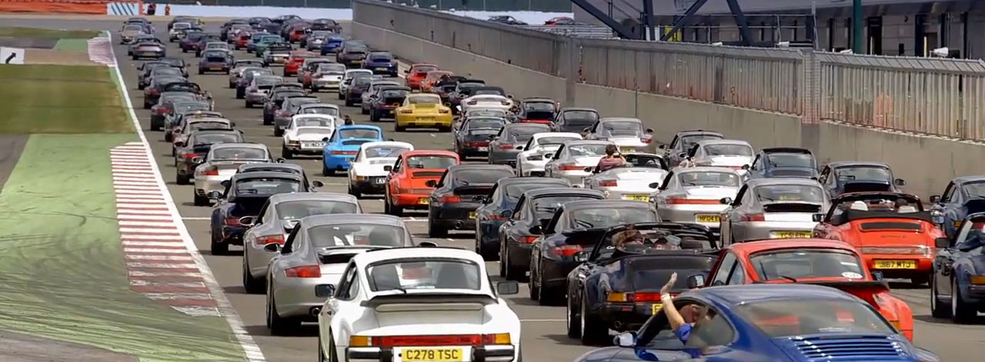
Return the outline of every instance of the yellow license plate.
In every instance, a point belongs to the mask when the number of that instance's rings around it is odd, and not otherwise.
[[[430,204],[429,203],[429,199],[427,198],[420,198],[419,200],[419,204],[424,205]]]
[[[703,223],[716,223],[720,222],[720,217],[721,216],[717,215],[705,214],[707,215],[697,215],[695,216],[696,222]]]
[[[632,147],[623,147],[618,149],[621,151],[619,152],[624,153],[632,153],[636,151],[636,149]]]
[[[469,219],[476,219],[476,212],[470,212],[469,215]]]
[[[220,67],[210,67],[210,70],[221,70],[224,68]]]
[[[916,261],[910,260],[874,260],[874,269],[916,269],[917,265]]]
[[[652,314],[654,315],[658,313],[662,308],[663,305],[661,304],[653,304],[652,307]]]
[[[650,198],[648,195],[627,195],[626,194],[625,199],[629,200],[638,201],[648,202]]]
[[[409,348],[407,349],[402,349],[399,356],[401,361],[463,361],[463,350],[460,348]]]
[[[811,232],[808,232],[805,231],[801,232],[777,232],[776,234],[777,238],[785,239],[786,238],[810,238],[811,236]]]
[[[433,122],[436,120],[433,118],[418,118],[418,121],[423,122]]]

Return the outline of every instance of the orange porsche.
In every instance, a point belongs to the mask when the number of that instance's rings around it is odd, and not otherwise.
[[[433,88],[435,84],[439,82],[443,76],[452,76],[455,74],[450,71],[439,70],[435,70],[427,73],[424,79],[421,84],[420,89],[423,92],[431,93],[435,93]]]
[[[433,64],[427,64],[421,63],[419,64],[413,64],[406,72],[406,85],[412,89],[421,89],[421,85],[428,73],[429,72],[438,70],[437,66]]]
[[[427,209],[429,205],[429,197],[434,188],[426,185],[428,181],[439,181],[447,168],[461,163],[459,157],[455,152],[435,150],[413,150],[401,154],[393,166],[388,166],[390,172],[386,179],[386,187],[384,203],[384,213],[393,215],[401,216],[404,209]]]
[[[814,221],[819,222],[813,231],[813,236],[817,238],[840,240],[851,245],[860,251],[868,268],[881,272],[888,278],[907,278],[918,285],[928,282],[934,258],[936,254],[936,239],[945,237],[942,231],[935,226],[930,212],[924,209],[921,200],[916,195],[892,192],[858,192],[842,194],[832,200],[831,206],[827,213],[814,215]]]
[[[841,241],[817,239],[784,239],[758,241],[733,244],[722,250],[707,279],[700,275],[690,276],[688,282],[690,288],[759,283],[794,283],[817,284],[836,288],[863,299],[875,308],[909,340],[913,341],[913,321],[912,312],[908,304],[891,294],[888,284],[879,277],[873,277],[857,250]],[[797,321],[777,321],[778,324],[797,323]]]
[[[289,58],[286,62],[284,66],[283,73],[284,76],[296,76],[300,70],[301,67],[304,62],[305,58],[313,57],[315,54],[304,50],[297,50],[292,52]]]

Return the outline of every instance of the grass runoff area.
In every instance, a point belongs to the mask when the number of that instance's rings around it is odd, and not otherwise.
[[[224,318],[188,316],[130,290],[125,260],[119,235],[109,153],[112,148],[138,139],[128,115],[113,69],[101,66],[0,65],[0,109],[5,110],[0,122],[0,132],[10,137],[25,137],[27,141],[9,176],[0,191],[0,285],[0,340],[4,331],[96,347],[126,355],[142,362],[173,361],[244,361],[244,354]],[[0,34],[22,31],[9,29],[0,29]]]
[[[19,27],[2,27],[0,30],[0,37],[28,38],[51,39],[87,39],[95,37],[99,35],[99,31],[79,30],[65,30]]]

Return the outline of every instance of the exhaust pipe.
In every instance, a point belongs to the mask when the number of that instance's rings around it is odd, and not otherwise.
[[[464,224],[462,221],[458,221],[454,224],[454,228],[457,229],[463,229],[461,228],[465,225]]]
[[[320,313],[320,307],[312,307],[309,311],[310,316],[315,317],[317,317]]]
[[[615,321],[613,325],[614,326],[616,330],[621,330],[623,326],[623,323],[620,321]]]

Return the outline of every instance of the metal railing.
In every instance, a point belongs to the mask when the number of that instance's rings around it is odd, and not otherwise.
[[[516,27],[530,30],[534,30],[562,36],[582,38],[605,39],[613,39],[617,38],[611,28],[606,26],[584,25],[566,25],[554,26],[538,25],[534,26],[528,25],[526,26],[516,26]]]
[[[541,27],[516,27],[427,10],[394,5],[374,0],[354,0],[354,21],[389,30],[578,82],[686,98],[751,109],[799,115],[805,123],[834,121],[970,140],[985,140],[985,61],[975,60],[859,55],[817,52],[801,49],[731,47],[688,43],[590,39],[540,31]]]

